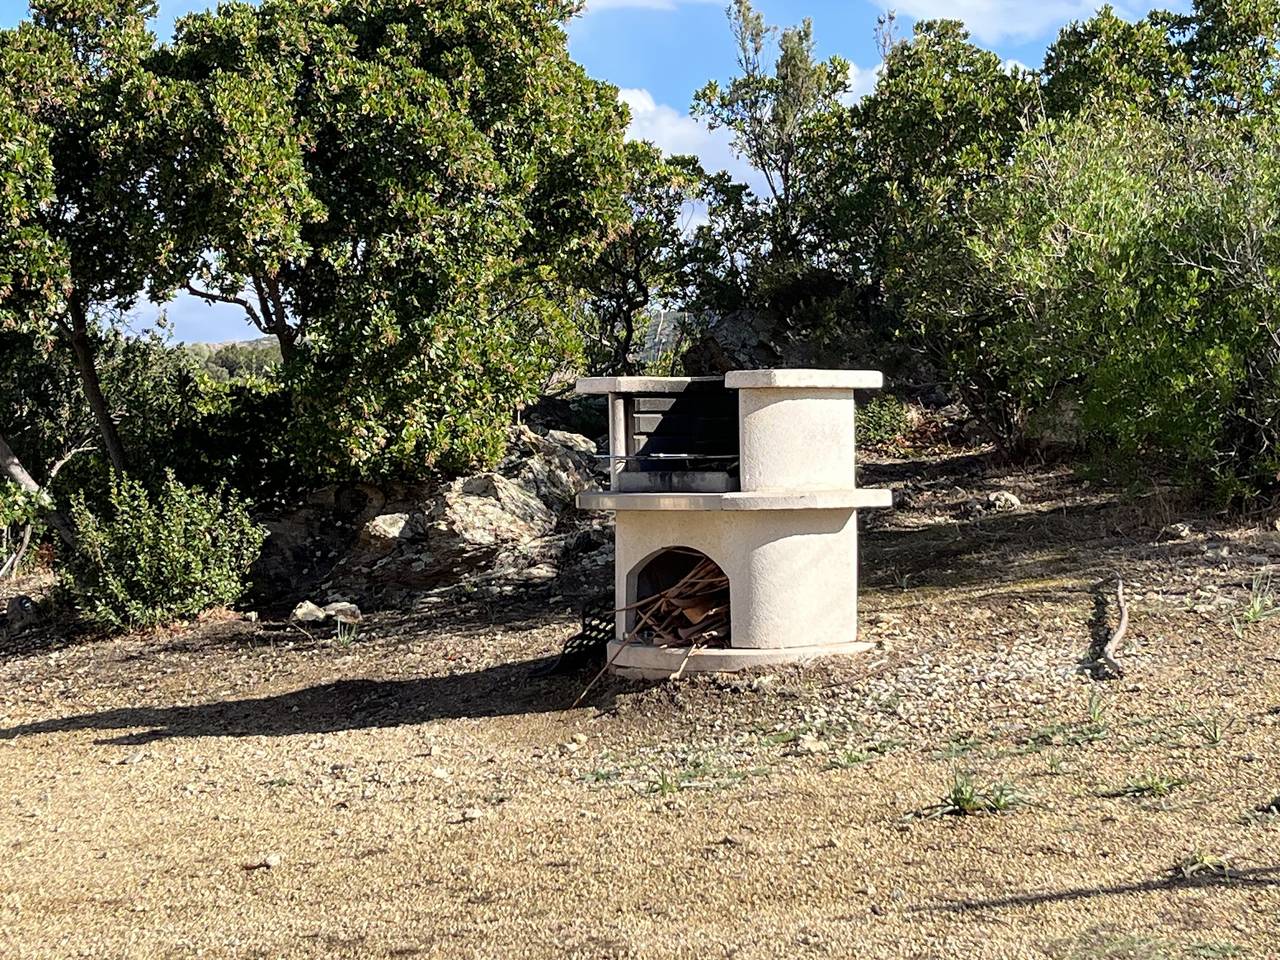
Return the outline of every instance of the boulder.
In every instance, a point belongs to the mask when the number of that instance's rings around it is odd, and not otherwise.
[[[391,513],[377,516],[364,525],[363,532],[366,537],[372,540],[395,540],[407,536],[406,529],[409,525],[410,517],[409,513]]]
[[[507,455],[498,468],[499,473],[526,486],[553,511],[560,513],[574,507],[577,494],[597,483],[594,442],[585,437],[560,431],[552,431],[544,437],[522,426],[513,429]]]
[[[328,618],[328,613],[312,601],[304,600],[297,604],[293,610],[290,619],[302,622],[322,622]]]

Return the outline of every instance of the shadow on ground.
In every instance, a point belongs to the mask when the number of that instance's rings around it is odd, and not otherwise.
[[[98,741],[116,745],[138,745],[171,738],[210,737],[284,736],[400,726],[451,718],[475,718],[553,712],[569,708],[586,683],[581,673],[541,677],[536,673],[555,659],[543,658],[458,674],[399,681],[359,679],[343,680],[271,696],[172,707],[128,707],[41,721],[0,729],[0,740],[73,731],[135,731]]]
[[[1089,900],[1100,897],[1119,896],[1169,890],[1227,886],[1280,886],[1280,866],[1268,866],[1187,878],[1180,875],[1159,879],[1107,886],[1070,888],[1054,891],[1021,893],[998,898],[953,900],[923,905],[913,908],[911,912],[928,912],[937,911],[962,913],[1054,903]]]

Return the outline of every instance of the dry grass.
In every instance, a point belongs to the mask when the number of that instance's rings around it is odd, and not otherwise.
[[[540,610],[377,613],[353,644],[316,641],[272,625],[225,619],[170,633],[0,654],[0,953],[7,957],[719,957],[1272,958],[1280,941],[1280,817],[1267,806],[1280,792],[1280,618],[1253,620],[1241,641],[1232,626],[1251,601],[1255,574],[1280,560],[1275,534],[1225,528],[1170,544],[1101,497],[1071,499],[1069,477],[946,477],[867,536],[863,632],[881,646],[867,657],[755,677],[697,678],[648,688],[609,681],[581,709],[568,709],[586,677],[530,678],[527,664],[550,653],[574,630],[570,618]],[[1097,682],[1081,664],[1107,615],[1089,586],[1115,568],[1134,586],[1125,680]],[[946,519],[955,484],[1014,483],[1028,510],[960,524]],[[1021,801],[997,815],[920,817],[959,784],[1014,785]]]

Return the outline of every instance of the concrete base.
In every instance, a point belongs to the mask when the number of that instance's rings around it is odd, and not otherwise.
[[[861,654],[875,646],[865,641],[774,649],[710,648],[690,652],[688,648],[660,647],[634,642],[625,645],[615,640],[608,644],[608,658],[612,660],[611,672],[632,679],[667,679],[683,669],[682,675],[703,672],[729,672],[764,666],[805,662],[825,657]]]

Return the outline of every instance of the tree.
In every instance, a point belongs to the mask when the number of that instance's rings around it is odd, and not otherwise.
[[[847,171],[841,167],[841,138],[846,132],[849,63],[838,57],[816,60],[811,22],[777,32],[746,0],[739,0],[728,11],[738,51],[738,75],[726,84],[710,82],[696,95],[692,111],[712,128],[729,130],[735,151],[757,171],[750,185],[722,173],[705,178],[701,200],[707,208],[707,221],[696,230],[688,252],[688,307],[693,314],[709,321],[711,328],[693,353],[697,373],[743,363],[828,363],[851,352],[850,337],[867,313],[867,283],[860,243],[848,243],[847,222],[835,215]],[[771,71],[765,58],[776,52]]]
[[[5,131],[18,133],[18,165],[6,176],[6,196],[28,198],[6,221],[7,240],[15,242],[4,266],[6,281],[0,289],[0,317],[8,327],[31,330],[72,354],[106,454],[115,470],[125,469],[125,451],[103,389],[94,353],[95,330],[130,308],[151,279],[168,246],[152,192],[157,127],[150,120],[163,107],[168,91],[144,66],[155,42],[145,23],[155,4],[141,0],[34,0],[31,19],[0,33],[0,79],[6,92],[0,103]],[[20,179],[35,177],[26,187]]]
[[[259,328],[280,338],[286,380],[294,392],[299,431],[319,465],[345,471],[419,474],[430,466],[457,468],[497,457],[511,412],[535,393],[571,344],[570,279],[575,260],[587,257],[624,213],[623,110],[614,88],[593,81],[568,57],[562,23],[577,7],[571,2],[454,0],[426,5],[410,0],[269,0],[257,6],[237,1],[181,21],[162,68],[191,94],[174,147],[182,161],[161,193],[190,257],[181,271],[201,297],[238,303]]]
[[[1008,68],[995,53],[975,47],[958,21],[917,22],[912,39],[890,46],[876,90],[854,108],[849,137],[849,187],[835,215],[865,238],[869,270],[898,331],[949,379],[995,440],[1010,449],[1020,446],[1025,410],[1002,369],[986,355],[983,331],[1003,322],[1004,304],[981,283],[982,271],[973,265],[967,241],[974,228],[973,204],[989,190],[1000,190],[1010,161],[1028,129],[1038,117],[1039,91],[1036,77],[1017,67]]]
[[[1141,20],[1130,22],[1116,15],[1112,7],[1106,4],[1089,20],[1068,24],[1045,53],[1043,76],[1045,109],[1049,116],[1074,116],[1087,108],[1095,110],[1119,106],[1170,119],[1186,106],[1193,66],[1178,42],[1178,35],[1185,27],[1185,18],[1164,12],[1154,12]]]
[[[1114,469],[1158,462],[1192,478],[1210,479],[1228,493],[1255,495],[1274,486],[1280,463],[1280,253],[1274,241],[1280,226],[1280,150],[1274,124],[1261,128],[1241,117],[1192,117],[1167,124],[1132,111],[1127,117],[1112,110],[1049,126],[1020,150],[1005,188],[992,194],[972,247],[989,283],[1010,305],[1007,324],[991,332],[988,349],[1012,378],[1018,394],[1032,410],[1077,409],[1080,431]]]
[[[655,301],[669,300],[676,294],[682,279],[685,219],[703,173],[695,159],[690,157],[664,158],[660,150],[648,142],[633,141],[626,144],[628,218],[614,230],[596,257],[588,261],[578,281],[585,293],[583,333],[586,368],[594,374],[627,375],[638,371],[633,355],[637,334],[642,332],[646,313]]]
[[[770,219],[769,242],[777,257],[791,257],[800,253],[812,190],[818,177],[823,145],[810,137],[812,119],[839,106],[840,98],[848,92],[849,62],[837,56],[823,62],[815,61],[812,21],[781,31],[772,75],[766,71],[763,59],[777,30],[766,25],[763,16],[753,8],[749,0],[735,0],[729,9],[740,74],[724,86],[712,80],[695,95],[693,113],[706,121],[710,129],[725,128],[732,134],[734,149],[760,173],[774,208]]]

